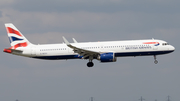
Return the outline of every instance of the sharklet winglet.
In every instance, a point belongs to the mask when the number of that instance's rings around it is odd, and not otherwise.
[[[64,41],[66,44],[66,45],[70,45],[70,44],[64,36],[62,37]]]

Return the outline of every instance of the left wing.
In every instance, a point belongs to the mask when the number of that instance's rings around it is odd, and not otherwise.
[[[73,38],[72,38],[74,42],[75,43],[79,43]]]
[[[67,41],[65,37],[63,37],[63,39],[67,46],[73,49],[74,52],[80,54],[78,55],[83,56],[83,59],[87,59],[85,58],[90,57],[88,58],[92,57],[90,58],[97,57],[100,53],[100,52],[89,50],[83,49],[72,45]]]

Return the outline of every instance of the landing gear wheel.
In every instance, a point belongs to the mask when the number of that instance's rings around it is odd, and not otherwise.
[[[154,61],[155,59],[154,63],[157,64],[158,62],[156,59],[156,55],[154,55]]]
[[[156,60],[153,62],[156,64],[159,62]]]
[[[87,65],[89,67],[93,67],[94,65],[94,63],[92,62],[88,62]]]

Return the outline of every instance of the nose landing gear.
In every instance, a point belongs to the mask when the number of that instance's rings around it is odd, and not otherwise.
[[[154,61],[155,59],[154,63],[157,64],[158,62],[156,59],[156,55],[154,55]]]

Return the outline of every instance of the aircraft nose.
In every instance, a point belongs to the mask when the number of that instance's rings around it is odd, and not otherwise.
[[[170,46],[170,48],[169,49],[173,51],[175,50],[175,47],[174,46]]]

